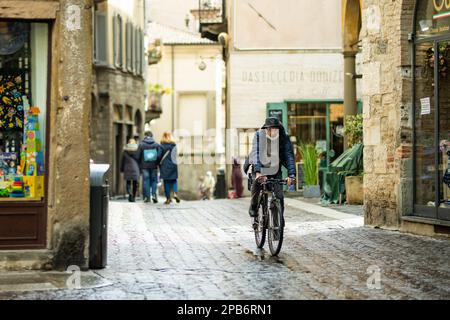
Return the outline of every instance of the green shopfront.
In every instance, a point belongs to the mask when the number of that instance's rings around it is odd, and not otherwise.
[[[297,168],[300,169],[301,165],[301,159],[299,149],[300,144],[304,143],[313,144],[318,152],[321,156],[320,167],[320,172],[326,172],[330,164],[344,152],[344,139],[343,135],[344,123],[344,106],[342,100],[286,100],[281,103],[267,103],[267,116],[271,116],[278,117],[282,122],[293,142]],[[298,188],[302,188],[302,179],[299,175],[298,180]],[[362,105],[359,102],[358,107],[360,113]],[[321,180],[322,175],[318,176]],[[297,170],[300,174],[301,170]]]

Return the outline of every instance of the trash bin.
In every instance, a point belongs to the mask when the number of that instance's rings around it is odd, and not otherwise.
[[[107,263],[107,229],[108,217],[109,195],[109,186],[105,176],[110,166],[107,164],[90,164],[90,232],[89,255],[89,267],[92,269],[98,269],[105,268]]]
[[[225,172],[223,169],[219,169],[217,175],[217,180],[215,188],[215,198],[218,199],[226,199],[227,197],[226,183],[225,176]]]

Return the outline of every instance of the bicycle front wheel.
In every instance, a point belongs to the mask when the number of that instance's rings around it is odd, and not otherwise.
[[[283,241],[284,229],[284,219],[279,200],[278,199],[272,201],[270,206],[269,215],[268,238],[269,246],[272,256],[277,256],[281,249]]]
[[[267,196],[263,195],[259,203],[258,208],[258,214],[256,218],[254,218],[253,227],[255,235],[255,241],[258,249],[262,249],[264,246],[266,238],[266,231],[267,227],[265,221],[266,212],[267,208],[267,202],[266,197]]]

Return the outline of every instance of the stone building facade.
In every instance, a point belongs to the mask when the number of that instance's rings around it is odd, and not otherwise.
[[[45,162],[44,183],[41,196],[31,199],[23,198],[8,199],[0,201],[0,269],[63,269],[70,265],[77,265],[82,268],[86,268],[88,263],[89,225],[89,131],[88,125],[91,105],[92,47],[92,0],[61,0],[59,1],[2,1],[0,15],[2,26],[2,32],[5,32],[4,24],[19,21],[31,27],[31,32],[43,32],[41,37],[31,47],[31,79],[36,80],[31,84],[30,103],[41,110],[41,115],[45,114],[47,119],[43,123],[46,130],[41,132],[41,136]],[[3,64],[0,71],[4,77],[5,71]],[[33,78],[35,74],[40,75],[39,79]]]
[[[445,198],[439,200],[439,206],[434,200],[437,196],[428,197],[429,192],[437,195],[439,189],[445,195],[446,187],[441,181],[445,168],[445,155],[435,141],[430,144],[424,140],[423,136],[432,137],[435,133],[435,123],[440,129],[442,141],[449,128],[446,92],[448,88],[448,80],[439,79],[441,104],[439,117],[432,115],[438,109],[433,82],[433,71],[425,62],[426,52],[432,47],[431,43],[419,43],[418,38],[427,36],[415,27],[415,11],[428,10],[431,17],[420,21],[428,21],[430,30],[437,24],[442,23],[433,4],[446,1],[421,1],[407,0],[399,1],[377,0],[353,1],[343,1],[343,8],[349,9],[353,6],[352,14],[343,11],[344,23],[344,32],[352,32],[360,36],[362,51],[363,71],[364,157],[364,205],[366,225],[429,235],[449,234],[448,206]],[[361,30],[353,29],[360,27],[353,21],[362,17]],[[443,38],[449,36],[448,31],[442,33]],[[427,100],[432,109],[427,111]],[[348,45],[344,35],[344,47]],[[427,158],[437,160],[429,162]],[[345,29],[345,25],[353,30]]]
[[[145,0],[134,0],[129,2],[113,0],[97,2],[95,10],[94,67],[93,73],[91,137],[90,147],[92,160],[96,163],[105,163],[111,165],[108,175],[111,195],[118,196],[125,194],[125,188],[120,169],[120,164],[123,148],[132,137],[138,140],[142,138],[144,129],[146,104],[145,60],[144,49],[145,23]]]

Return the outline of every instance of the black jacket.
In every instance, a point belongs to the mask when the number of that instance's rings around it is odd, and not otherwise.
[[[158,166],[162,156],[162,152],[161,147],[153,138],[149,137],[145,137],[141,143],[139,145],[137,153],[137,157],[139,165],[141,170],[144,169],[156,169]],[[152,162],[145,162],[144,159],[144,150],[148,150],[149,149],[156,149],[157,151],[157,160]]]
[[[280,128],[279,141],[279,145],[280,171],[282,166],[288,170],[288,175],[291,177],[295,177],[296,173],[295,158],[293,150],[292,143],[289,138],[284,129],[285,128]],[[263,167],[261,160],[261,153],[259,140],[266,139],[265,129],[259,129],[255,134],[253,140],[253,146],[252,151],[249,158],[249,162],[253,167],[253,172],[260,172]],[[247,165],[243,168],[248,170]]]
[[[124,179],[127,180],[132,180],[139,181],[140,175],[140,170],[138,162],[136,159],[136,151],[129,151],[125,150],[123,153],[122,157],[121,166],[121,170],[124,174]]]
[[[176,144],[161,144],[162,154],[163,158],[167,151],[169,153],[165,159],[160,161],[160,175],[161,179],[168,180],[174,180],[178,179],[178,167],[176,161],[177,153]]]

